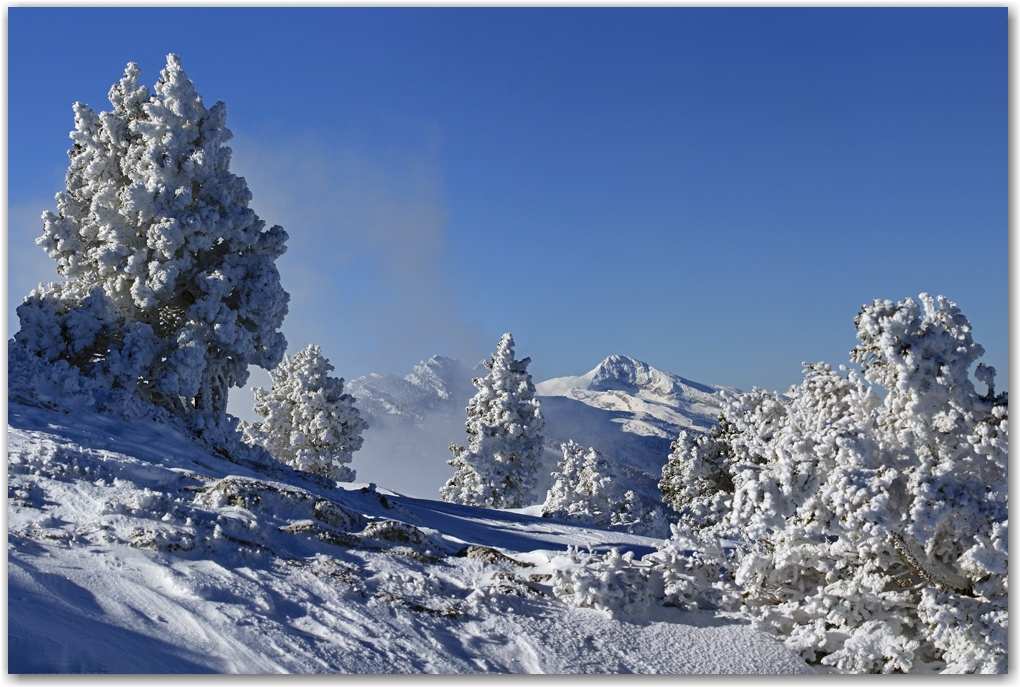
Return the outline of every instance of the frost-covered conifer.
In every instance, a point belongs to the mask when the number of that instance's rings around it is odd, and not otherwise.
[[[554,480],[542,508],[542,516],[583,522],[606,527],[623,527],[630,531],[655,536],[662,536],[667,525],[659,504],[647,504],[634,490],[626,488],[624,482],[606,458],[594,448],[585,449],[574,441],[568,441],[561,446],[563,459],[558,465],[559,470],[553,474]]]
[[[595,525],[608,526],[612,523],[613,504],[623,504],[623,494],[613,479],[613,473],[606,459],[594,448],[585,449],[573,441],[562,444],[563,460],[558,464],[559,470],[553,474],[554,480],[542,508],[543,516],[588,522]]]
[[[725,514],[730,504],[733,487],[726,463],[727,452],[720,442],[723,431],[717,425],[710,435],[682,429],[677,439],[671,444],[671,453],[663,469],[662,478],[658,485],[664,501],[680,514],[680,520],[701,527],[717,524]]]
[[[152,94],[139,81],[140,69],[132,62],[108,94],[113,110],[99,113],[78,102],[74,106],[75,128],[65,191],[56,195],[58,213],[44,212],[44,234],[37,241],[57,263],[57,271],[66,280],[35,290],[17,310],[22,324],[15,343],[48,363],[63,360],[111,388],[124,388],[189,420],[194,428],[223,425],[229,387],[246,383],[249,364],[270,369],[278,363],[287,345],[279,328],[287,311],[288,294],[282,289],[275,261],[285,250],[286,232],[279,226],[268,228],[247,205],[252,197],[243,178],[231,174],[225,106],[221,101],[207,109],[181,67],[179,58],[171,53]]]
[[[472,380],[478,391],[467,407],[466,430],[469,436],[468,448],[452,443],[450,449],[455,458],[447,462],[457,471],[440,490],[442,498],[446,501],[493,508],[514,508],[528,505],[534,498],[533,490],[537,481],[537,470],[542,452],[544,421],[531,377],[527,370],[530,359],[514,360],[514,338],[508,333],[503,335],[491,360],[484,363],[490,371],[486,376]]]
[[[1008,395],[995,395],[993,369],[978,365],[976,376],[990,387],[979,396],[968,377],[970,366],[984,351],[972,340],[969,322],[951,301],[922,294],[918,301],[876,301],[856,316],[859,343],[851,359],[863,365],[863,374],[822,364],[805,365],[805,380],[785,397],[758,390],[725,398],[720,431],[699,441],[682,436],[674,445],[670,474],[691,478],[687,488],[674,488],[675,504],[688,515],[674,536],[691,541],[691,526],[697,536],[738,533],[745,543],[734,567],[718,555],[706,566],[733,571],[723,605],[753,618],[759,627],[774,631],[805,658],[852,672],[886,672],[941,669],[951,672],[1002,672],[1006,670],[1008,610],[1007,497]],[[731,503],[721,519],[716,515],[712,484],[719,485],[715,496]],[[698,577],[676,568],[677,590]],[[673,566],[683,559],[668,544],[663,552]],[[732,484],[710,476],[722,465]],[[883,400],[868,383],[885,388]],[[698,508],[712,517],[697,517]]]
[[[242,424],[245,440],[252,444],[264,446],[276,459],[300,470],[347,482],[355,480],[355,472],[346,466],[363,443],[362,432],[369,426],[361,417],[350,394],[343,393],[344,379],[329,377],[328,372],[336,369],[322,355],[319,346],[311,345],[293,356],[286,356],[277,368],[269,372],[273,384],[268,392],[260,388],[254,389],[255,400],[254,411],[263,421]]]

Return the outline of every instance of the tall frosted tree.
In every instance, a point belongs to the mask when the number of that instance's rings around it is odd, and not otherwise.
[[[286,356],[277,368],[270,372],[272,386],[268,392],[260,388],[254,390],[255,398],[254,411],[263,421],[241,425],[247,442],[263,446],[277,459],[300,470],[347,482],[355,480],[355,472],[346,466],[363,443],[362,432],[369,426],[360,416],[352,396],[344,392],[344,379],[331,377],[328,373],[335,369],[322,354],[318,346],[311,345],[293,356]]]
[[[447,462],[457,470],[440,492],[445,501],[494,508],[514,508],[528,505],[534,498],[533,490],[537,482],[537,472],[542,451],[544,423],[531,375],[526,371],[531,359],[514,360],[514,342],[510,333],[505,333],[490,360],[484,363],[489,372],[486,376],[472,380],[478,391],[467,407],[466,430],[469,436],[468,448],[451,443],[450,449],[454,458]]]
[[[680,435],[663,474],[662,493],[682,516],[664,555],[673,563],[665,589],[686,591],[693,567],[685,550],[699,547],[691,535],[711,534],[746,542],[735,560],[719,560],[713,569],[729,571],[724,605],[783,637],[785,644],[808,660],[851,672],[945,671],[950,672],[1006,672],[1008,651],[1008,393],[994,393],[994,369],[978,364],[973,372],[988,390],[981,395],[970,380],[971,367],[984,351],[972,338],[970,322],[949,299],[922,294],[918,300],[877,300],[863,307],[855,321],[859,343],[850,354],[862,372],[817,363],[805,365],[804,381],[783,396],[758,390],[725,397],[720,427],[709,436]]]
[[[109,387],[126,389],[189,420],[196,428],[223,423],[229,387],[245,384],[250,364],[270,369],[279,363],[287,345],[279,329],[287,312],[288,295],[282,288],[275,260],[284,253],[287,234],[279,225],[268,228],[248,205],[252,197],[244,179],[231,173],[225,105],[219,102],[207,109],[176,55],[170,54],[153,93],[139,83],[140,69],[132,62],[108,94],[113,110],[97,113],[79,102],[74,105],[75,128],[65,191],[56,195],[58,213],[44,212],[44,234],[36,241],[57,263],[57,271],[65,280],[33,291],[18,310],[22,328],[15,337],[18,344],[48,363],[63,360]]]

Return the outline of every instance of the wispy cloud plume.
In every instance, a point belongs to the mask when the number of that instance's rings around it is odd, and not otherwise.
[[[449,263],[446,234],[448,211],[443,195],[443,177],[436,144],[372,158],[354,151],[327,146],[312,138],[268,144],[239,135],[233,142],[232,171],[245,177],[253,194],[252,208],[269,224],[281,224],[289,233],[288,251],[278,263],[285,288],[291,293],[290,311],[283,327],[292,351],[317,342],[337,369],[334,374],[350,379],[371,372],[407,373],[415,363],[436,353],[456,357],[472,366],[492,347],[478,327],[460,318],[449,278],[455,266]],[[42,232],[41,213],[56,204],[40,197],[8,207],[8,337],[19,328],[15,308],[37,284],[59,279],[53,261],[33,242]],[[247,418],[250,392],[234,390],[230,411]],[[254,369],[249,385],[268,385],[268,375]]]
[[[284,329],[292,351],[316,342],[338,370],[335,374],[349,379],[370,372],[407,373],[417,361],[435,354],[451,355],[472,366],[491,345],[477,327],[460,318],[449,278],[452,270],[446,243],[447,206],[443,197],[443,176],[436,145],[372,158],[349,149],[340,149],[309,139],[269,145],[240,136],[233,143],[233,171],[245,177],[254,196],[252,207],[268,224],[280,224],[291,234],[288,251],[278,262],[282,279],[292,298]]]

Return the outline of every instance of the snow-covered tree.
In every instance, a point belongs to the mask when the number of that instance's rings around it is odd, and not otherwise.
[[[620,527],[651,536],[663,536],[667,524],[659,505],[646,503],[633,489],[626,488],[625,482],[604,456],[593,447],[585,448],[572,440],[561,445],[563,460],[558,463],[558,471],[553,473],[554,481],[548,492],[542,507],[542,516],[589,523],[597,526]]]
[[[568,441],[562,445],[563,460],[558,464],[559,472],[553,473],[554,481],[548,492],[542,507],[542,516],[588,522],[595,525],[608,526],[612,523],[613,506],[623,503],[623,495],[613,478],[613,472],[604,457],[594,448],[585,449],[574,441]]]
[[[725,398],[719,431],[703,438],[679,437],[663,478],[690,477],[687,487],[672,490],[674,506],[686,514],[673,538],[688,541],[712,533],[740,537],[745,543],[733,566],[719,556],[706,567],[733,571],[724,603],[785,638],[785,643],[807,659],[858,673],[942,669],[951,672],[1002,672],[1006,669],[1008,613],[1007,492],[1008,398],[994,393],[994,369],[979,365],[975,375],[989,386],[986,395],[976,393],[968,371],[984,350],[972,340],[969,322],[951,301],[922,294],[918,301],[875,301],[856,317],[859,343],[850,359],[863,365],[863,373],[821,364],[806,365],[804,382],[783,396],[758,390]],[[697,579],[676,565],[676,580]],[[668,554],[679,546],[666,545],[664,552],[677,565],[683,559]],[[885,389],[883,399],[871,385]]]
[[[270,369],[280,361],[287,344],[279,329],[287,310],[288,294],[282,289],[275,261],[285,250],[286,233],[279,225],[268,229],[248,205],[252,197],[244,179],[231,173],[225,105],[220,101],[208,109],[172,53],[152,95],[139,81],[140,69],[132,62],[108,94],[113,110],[97,114],[81,102],[74,105],[75,128],[65,191],[56,195],[58,213],[43,213],[44,233],[37,241],[57,263],[57,271],[66,280],[34,290],[18,309],[21,327],[14,340],[28,353],[50,363],[62,360],[111,387],[127,389],[189,421],[193,427],[220,426],[225,420],[228,388],[246,383],[249,364]]]
[[[450,449],[454,458],[448,462],[457,471],[440,490],[442,498],[447,501],[493,508],[514,508],[528,505],[534,498],[533,490],[537,482],[537,470],[542,454],[544,421],[531,377],[527,370],[531,358],[514,360],[514,342],[510,333],[505,333],[490,360],[484,362],[490,374],[472,381],[478,390],[467,406],[466,430],[469,436],[468,448],[451,443]]]
[[[352,454],[363,446],[362,432],[368,427],[355,406],[355,399],[343,390],[344,380],[327,375],[334,368],[314,344],[292,356],[285,356],[279,366],[269,373],[273,384],[268,392],[260,388],[254,388],[255,401],[254,411],[263,421],[241,425],[247,442],[265,447],[276,459],[297,469],[340,481],[354,481],[356,472],[345,466],[352,461]]]
[[[677,439],[671,444],[671,453],[663,469],[662,478],[658,485],[664,502],[680,515],[680,520],[701,527],[717,524],[729,509],[733,487],[726,462],[727,453],[720,440],[723,433],[717,425],[710,435],[682,429]]]

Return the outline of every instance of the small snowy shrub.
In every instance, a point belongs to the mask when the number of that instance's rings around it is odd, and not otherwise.
[[[569,605],[594,608],[614,616],[647,608],[656,599],[662,597],[661,576],[648,564],[636,563],[633,559],[633,552],[620,553],[615,547],[604,557],[591,552],[585,553],[574,547],[569,547],[567,553],[555,556],[551,561],[553,571],[551,583],[554,595]]]
[[[704,438],[679,437],[664,473],[665,493],[682,516],[682,522],[703,536],[739,534],[744,543],[732,570],[733,585],[720,602],[780,636],[806,659],[852,672],[889,672],[940,669],[950,672],[1002,672],[1006,671],[1008,612],[1007,501],[1008,395],[994,393],[994,370],[979,364],[975,376],[989,386],[986,395],[977,394],[968,376],[969,367],[984,351],[971,337],[969,322],[950,301],[922,294],[919,301],[875,301],[856,317],[859,343],[850,358],[863,366],[863,374],[822,364],[805,365],[805,380],[784,397],[758,390],[725,398],[719,430]],[[883,400],[870,385],[887,390]]]
[[[468,448],[451,443],[450,449],[454,458],[447,462],[457,470],[440,492],[445,501],[492,508],[516,508],[530,504],[534,498],[533,490],[537,481],[537,470],[543,449],[541,433],[545,426],[531,376],[526,370],[531,358],[515,361],[513,337],[508,333],[503,335],[491,360],[484,363],[490,371],[485,377],[472,380],[478,391],[467,407],[466,430],[469,436]]]
[[[95,392],[99,390],[94,381],[82,375],[79,369],[62,360],[47,362],[20,346],[13,339],[8,342],[8,402],[35,406],[55,408],[68,407],[90,407],[95,405]]]
[[[658,504],[646,504],[635,491],[626,489],[608,461],[594,448],[585,449],[574,441],[569,441],[561,446],[563,457],[542,507],[542,516],[588,523],[604,527],[619,526],[633,532],[662,536],[667,525],[665,518]]]
[[[57,271],[66,281],[35,290],[17,310],[22,322],[14,344],[49,364],[64,361],[105,388],[122,388],[187,420],[192,429],[216,432],[231,428],[226,413],[228,387],[244,385],[251,363],[269,369],[278,363],[287,345],[279,329],[287,310],[288,296],[281,286],[275,261],[285,250],[286,232],[278,226],[268,229],[247,205],[252,197],[243,178],[231,174],[225,106],[220,101],[208,109],[181,67],[179,58],[171,53],[152,94],[139,83],[140,69],[132,62],[108,94],[113,110],[98,114],[81,103],[74,104],[75,128],[65,191],[56,195],[58,213],[43,213],[44,233],[36,242],[57,262]]]
[[[286,356],[277,368],[269,372],[273,384],[268,392],[260,388],[254,389],[255,399],[254,410],[263,422],[242,423],[245,440],[252,444],[263,446],[278,460],[297,469],[340,481],[353,481],[356,473],[346,466],[363,443],[362,433],[368,424],[361,418],[351,395],[343,393],[343,379],[328,376],[334,368],[322,355],[319,346],[310,345],[293,356]]]
[[[33,355],[45,363],[53,364],[63,360],[102,388],[134,391],[140,378],[152,364],[157,342],[153,330],[149,325],[126,318],[117,311],[110,300],[98,285],[93,285],[84,298],[79,298],[65,285],[55,283],[30,293],[17,309],[22,328],[15,336],[15,343],[26,353]]]
[[[725,596],[734,592],[732,569],[736,552],[734,548],[725,549],[718,538],[709,532],[700,533],[693,531],[685,523],[671,525],[671,537],[660,544],[657,552],[645,557],[662,579],[662,598],[664,605],[675,606],[685,610],[707,609],[714,610],[722,608]]]

